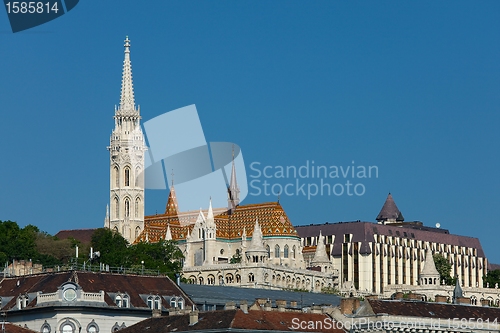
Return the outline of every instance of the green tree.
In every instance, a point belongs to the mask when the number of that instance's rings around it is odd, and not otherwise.
[[[230,265],[231,264],[241,263],[242,257],[239,249],[237,249],[235,254],[231,257],[230,261]]]
[[[500,285],[500,270],[498,269],[489,271],[488,272],[483,278],[483,287],[485,287],[489,286],[489,288],[494,288],[497,283]]]
[[[22,260],[35,259],[37,255],[36,247],[35,243],[36,235],[39,231],[37,227],[32,225],[28,225],[21,229],[16,222],[10,221],[0,221],[0,252],[4,253],[3,258],[11,261],[14,259]]]
[[[100,251],[100,261],[113,267],[130,267],[128,241],[125,239],[118,233],[107,228],[99,228],[94,233],[92,237],[91,244],[93,251]]]
[[[166,274],[173,279],[175,278],[175,274],[182,272],[182,261],[184,257],[177,245],[176,241],[167,241],[163,240],[156,243],[148,243],[140,242],[129,247],[130,258],[130,264],[135,267],[142,267],[142,262],[144,262],[144,268],[147,269],[157,270],[161,273]]]
[[[451,277],[451,263],[442,255],[437,253],[433,255],[435,266],[440,275],[440,281],[444,280],[446,285],[454,285],[455,283],[455,279]]]

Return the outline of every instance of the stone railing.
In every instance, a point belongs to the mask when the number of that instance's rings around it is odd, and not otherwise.
[[[97,293],[91,292],[84,292],[83,291],[81,300],[83,301],[100,302],[104,302],[104,291],[101,291]]]
[[[58,301],[59,299],[56,291],[53,293],[45,293],[47,294],[39,293],[37,296],[37,304],[43,303],[50,302]]]

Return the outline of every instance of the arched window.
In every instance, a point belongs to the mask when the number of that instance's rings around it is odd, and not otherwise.
[[[184,299],[181,297],[177,297],[175,296],[170,299],[170,306],[174,308],[184,309]]]
[[[72,322],[67,319],[60,325],[60,332],[63,333],[75,333],[76,329],[76,327]]]
[[[115,299],[115,302],[118,307],[122,307],[122,299],[121,295],[117,295]]]
[[[126,198],[124,203],[125,205],[125,217],[130,217],[130,200],[127,198]]]
[[[116,225],[113,229],[114,232],[118,232],[118,228]]]
[[[296,249],[295,244],[292,248],[292,252],[291,255],[292,253],[292,258],[295,259],[296,253]]]
[[[266,245],[266,249],[268,258],[270,258],[270,246],[268,245]]]
[[[114,200],[115,215],[115,219],[118,219],[120,216],[119,206],[119,202],[118,198],[115,197]]]
[[[280,258],[280,249],[279,245],[276,245],[275,248],[275,258]]]
[[[119,170],[117,166],[116,167],[115,165],[113,174],[115,187],[119,187]]]
[[[130,186],[130,170],[127,166],[124,170],[124,185],[126,186]]]
[[[148,306],[151,309],[161,309],[161,297],[157,295],[155,296],[149,296],[147,300]]]
[[[129,295],[125,294],[123,295],[122,296],[122,307],[125,308],[129,308],[129,303],[130,305],[129,299]]]
[[[136,198],[135,203],[135,208],[134,210],[135,214],[135,218],[138,218],[140,213],[139,209],[140,205],[140,198]]]
[[[140,234],[141,230],[139,226],[137,226],[135,230],[135,236],[136,240],[137,238]]]
[[[253,273],[249,273],[248,277],[248,281],[250,282],[254,282],[254,274]]]
[[[99,326],[95,322],[93,319],[87,326],[87,333],[99,333]]]
[[[51,326],[47,323],[46,319],[40,330],[41,333],[50,333],[51,331]]]
[[[285,245],[284,250],[284,258],[288,258],[289,254],[289,249],[288,245]]]

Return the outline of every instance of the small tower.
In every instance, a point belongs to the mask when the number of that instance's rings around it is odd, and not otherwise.
[[[232,166],[231,173],[230,184],[228,188],[228,209],[229,213],[232,213],[240,203],[239,196],[240,191],[239,187],[237,183],[236,171],[234,159],[234,148],[233,146],[232,161]]]
[[[399,223],[404,222],[404,218],[402,214],[396,205],[390,192],[381,210],[376,219],[380,224]]]
[[[110,201],[109,228],[118,232],[131,243],[137,238],[144,228],[144,156],[146,148],[140,122],[140,110],[135,104],[132,77],[132,72],[130,56],[130,41],[127,36],[124,46],[125,47],[124,56],[121,93],[119,108],[115,108],[115,126],[112,132],[108,149],[110,153]]]
[[[439,285],[440,283],[440,275],[435,266],[435,265],[431,249],[429,248],[426,253],[426,257],[425,259],[424,266],[421,273],[420,274],[420,285]]]
[[[453,292],[453,296],[452,303],[455,304],[459,304],[459,298],[462,298],[463,296],[463,291],[460,285],[460,282],[458,276],[456,278],[456,284]]]
[[[319,266],[320,267],[322,272],[330,272],[332,268],[331,263],[326,252],[326,249],[324,241],[324,237],[320,231],[317,244],[316,250],[312,261],[311,262],[311,266],[315,267]]]
[[[268,253],[266,249],[263,244],[262,236],[262,232],[257,218],[256,220],[254,230],[252,234],[252,238],[249,246],[245,253],[247,260],[251,263],[264,262],[267,258]]]
[[[204,228],[204,233],[205,237],[204,239],[205,259],[204,264],[215,264],[216,255],[216,226],[213,211],[211,199],[210,198],[209,208],[207,213],[206,222]]]

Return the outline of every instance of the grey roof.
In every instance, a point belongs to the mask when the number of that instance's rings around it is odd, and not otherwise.
[[[345,222],[318,224],[312,224],[304,226],[294,226],[298,234],[301,238],[312,237],[317,237],[321,229],[323,236],[335,235],[334,243],[331,255],[338,256],[342,254],[342,249],[343,239],[345,234],[353,234],[352,238],[349,242],[362,242],[359,251],[362,254],[370,254],[371,251],[369,243],[374,241],[374,235],[381,235],[405,238],[454,245],[469,247],[477,249],[477,257],[485,257],[482,247],[478,238],[450,234],[448,230],[422,226],[413,222],[405,222],[398,225],[387,224],[387,225],[370,222],[365,222],[356,221],[352,222]]]
[[[180,283],[180,288],[197,304],[202,304],[223,306],[228,302],[234,302],[238,304],[243,300],[247,301],[250,306],[257,298],[269,299],[275,305],[275,300],[285,300],[289,303],[291,301],[297,301],[299,307],[306,307],[314,305],[329,305],[338,306],[340,303],[340,297],[335,295],[327,294],[278,290],[263,289],[222,286],[215,286],[191,284]]]

